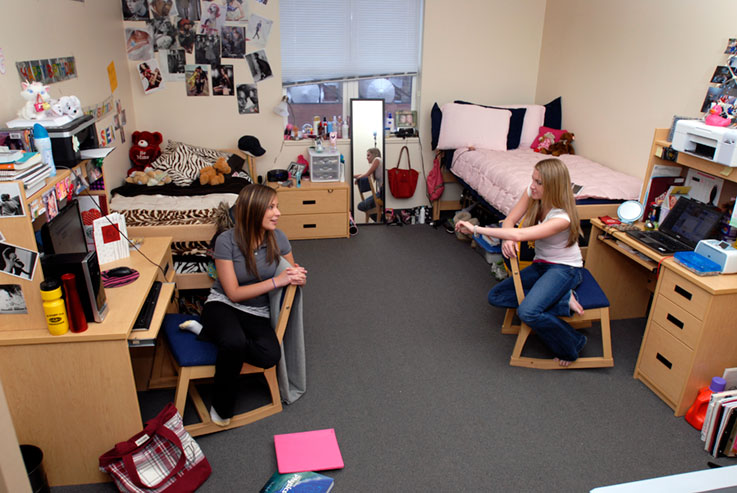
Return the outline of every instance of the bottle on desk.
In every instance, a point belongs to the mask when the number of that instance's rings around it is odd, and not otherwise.
[[[63,287],[66,309],[70,331],[77,333],[87,330],[87,322],[76,285],[76,278],[74,273],[66,273],[61,276]]]
[[[53,335],[61,335],[68,332],[69,326],[65,306],[65,302],[62,298],[62,291],[60,283],[57,279],[52,278],[44,281],[40,284],[41,296],[49,332]]]
[[[700,389],[694,402],[687,412],[685,416],[686,421],[698,430],[702,429],[711,395],[717,392],[722,392],[726,386],[726,381],[721,377],[716,376],[712,378],[710,386]]]
[[[37,150],[40,154],[44,165],[48,166],[51,172],[49,176],[56,176],[56,170],[53,157],[51,140],[46,129],[40,124],[36,123],[33,127],[34,137],[34,144]]]

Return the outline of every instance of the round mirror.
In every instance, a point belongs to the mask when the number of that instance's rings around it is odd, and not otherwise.
[[[630,200],[623,203],[619,206],[617,212],[618,218],[622,223],[629,224],[634,222],[641,218],[644,211],[643,205],[637,201]]]

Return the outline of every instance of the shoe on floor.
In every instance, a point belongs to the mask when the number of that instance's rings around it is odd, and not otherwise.
[[[223,427],[228,426],[230,423],[231,419],[229,418],[224,419],[219,416],[217,412],[213,406],[211,406],[210,413],[211,420],[217,425]]]

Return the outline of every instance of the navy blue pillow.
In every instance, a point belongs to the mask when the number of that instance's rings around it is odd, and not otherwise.
[[[511,111],[511,115],[509,124],[509,128],[507,138],[507,150],[515,149],[519,147],[526,108],[505,108],[492,106],[480,105],[473,103],[457,100],[453,103],[462,104],[474,104],[486,108],[507,110]]]
[[[431,149],[434,150],[436,149],[438,143],[441,125],[442,117],[442,112],[440,108],[436,102],[432,107],[431,114]]]
[[[562,110],[561,97],[559,97],[546,104],[545,107],[544,126],[547,127],[560,130],[562,127]]]

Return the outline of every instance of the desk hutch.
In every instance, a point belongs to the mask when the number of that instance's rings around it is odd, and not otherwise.
[[[699,276],[679,265],[672,258],[645,247],[622,232],[605,226],[600,220],[593,219],[585,264],[610,299],[612,319],[643,317],[648,315],[645,332],[633,376],[643,382],[680,416],[684,414],[695,398],[699,388],[707,386],[713,376],[721,376],[725,368],[737,366],[737,332],[734,321],[737,317],[737,275]],[[724,179],[722,194],[718,203],[723,204],[737,192],[737,171],[705,159],[679,152],[675,162],[663,160],[663,149],[671,145],[667,140],[668,129],[657,129],[654,135],[641,197],[643,197],[655,164],[681,167],[683,177],[690,168]],[[651,294],[654,299],[647,314]]]

